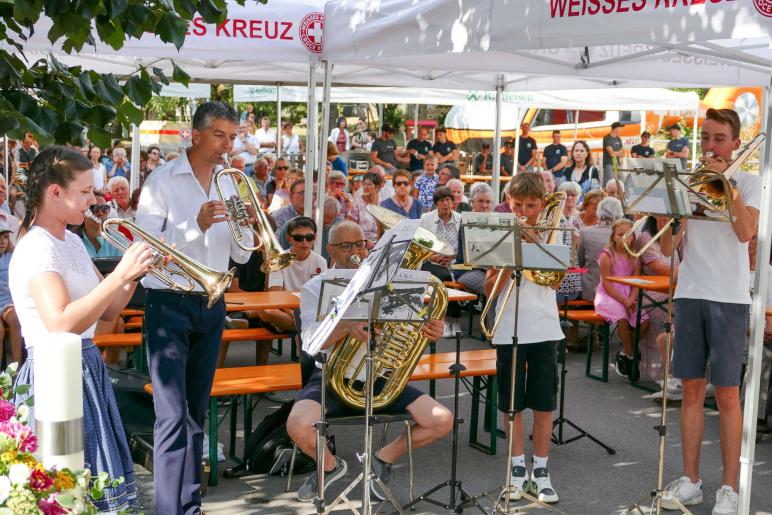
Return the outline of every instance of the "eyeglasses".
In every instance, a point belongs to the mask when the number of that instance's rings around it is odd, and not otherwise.
[[[289,166],[276,166],[276,169],[279,170],[288,170],[289,168]]]
[[[97,214],[103,214],[109,212],[111,206],[107,205],[100,205],[94,204],[96,205],[91,205],[89,208],[92,213]]]
[[[311,242],[315,240],[316,236],[315,234],[299,234],[295,235],[290,235],[289,237],[296,242],[300,242],[304,241]]]
[[[302,190],[300,191],[295,191],[294,193],[295,195],[304,196],[305,192],[306,191]]]
[[[365,249],[368,240],[357,240],[359,241],[351,242],[333,243],[329,245],[340,247],[340,249],[346,252],[351,251],[355,246],[357,250],[361,250]]]
[[[408,181],[398,181],[394,182],[395,187],[396,186],[406,186],[410,185],[410,182]]]
[[[335,187],[343,187],[345,186],[345,182],[338,182],[336,181],[331,183],[331,185]]]

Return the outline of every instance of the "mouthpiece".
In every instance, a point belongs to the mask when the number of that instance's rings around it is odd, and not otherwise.
[[[710,151],[708,151],[703,154],[705,158],[713,158],[714,156],[714,152]]]
[[[102,220],[97,217],[92,213],[90,209],[88,209],[88,210],[84,212],[84,218],[87,218],[101,225],[102,225]]]
[[[357,254],[352,254],[349,258],[349,262],[354,265],[359,266],[361,265],[361,259],[359,255]]]

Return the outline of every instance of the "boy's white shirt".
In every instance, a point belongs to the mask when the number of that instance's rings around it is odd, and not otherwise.
[[[521,284],[519,302],[518,335],[518,344],[526,344],[550,341],[558,341],[564,338],[560,323],[555,291],[551,287],[538,285],[523,277]],[[504,308],[505,313],[502,317],[500,324],[491,342],[495,345],[511,345],[514,331],[516,292],[514,288],[507,304],[503,306],[504,296],[511,280],[509,279],[497,298],[496,315]]]

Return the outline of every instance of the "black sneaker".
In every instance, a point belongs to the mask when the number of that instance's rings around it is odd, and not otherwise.
[[[306,479],[297,492],[297,500],[304,502],[308,502],[312,501],[317,497],[318,491],[317,473],[314,470]],[[325,473],[325,489],[335,481],[344,476],[347,470],[347,464],[342,458],[336,458],[336,466],[332,471]]]
[[[620,351],[616,354],[615,361],[615,370],[618,375],[622,377],[629,377],[631,366],[632,364],[632,360],[626,356]]]
[[[372,470],[384,486],[388,488],[391,475],[392,464],[382,461],[373,453],[371,457]],[[371,481],[371,491],[373,495],[382,501],[386,499],[386,495],[381,489],[379,484],[375,481]]]

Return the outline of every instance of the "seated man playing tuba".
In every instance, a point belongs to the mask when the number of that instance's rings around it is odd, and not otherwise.
[[[451,412],[428,395],[413,387],[408,385],[389,407],[389,411],[409,411],[415,423],[412,429],[412,445],[416,448],[423,447],[446,436],[452,430],[453,420]],[[321,417],[321,371],[317,367],[299,394],[287,421],[287,430],[290,437],[304,453],[312,458],[316,457],[316,431],[314,425]],[[360,226],[351,221],[342,221],[331,228],[327,248],[333,266],[337,268],[358,268],[358,260],[352,260],[352,256],[366,257],[367,249],[365,237]],[[302,289],[300,308],[303,337],[311,335],[319,324],[316,320],[317,305],[323,280],[329,275],[325,272],[311,279]],[[373,470],[384,485],[388,485],[392,464],[407,451],[407,435],[403,433],[389,444],[374,452],[372,458]],[[354,321],[341,321],[325,343],[323,352],[329,355],[336,343],[348,336],[364,341],[368,340],[367,323]],[[325,449],[325,487],[344,476],[347,470],[347,464],[342,458],[333,456],[329,449]],[[328,388],[326,398],[327,416],[352,414],[351,410]],[[297,496],[300,501],[312,501],[317,493],[317,474],[313,471],[298,490]],[[422,327],[422,333],[433,342],[442,336],[445,323],[441,320],[430,320]],[[374,481],[371,488],[374,495],[381,500],[385,500],[385,495]]]

